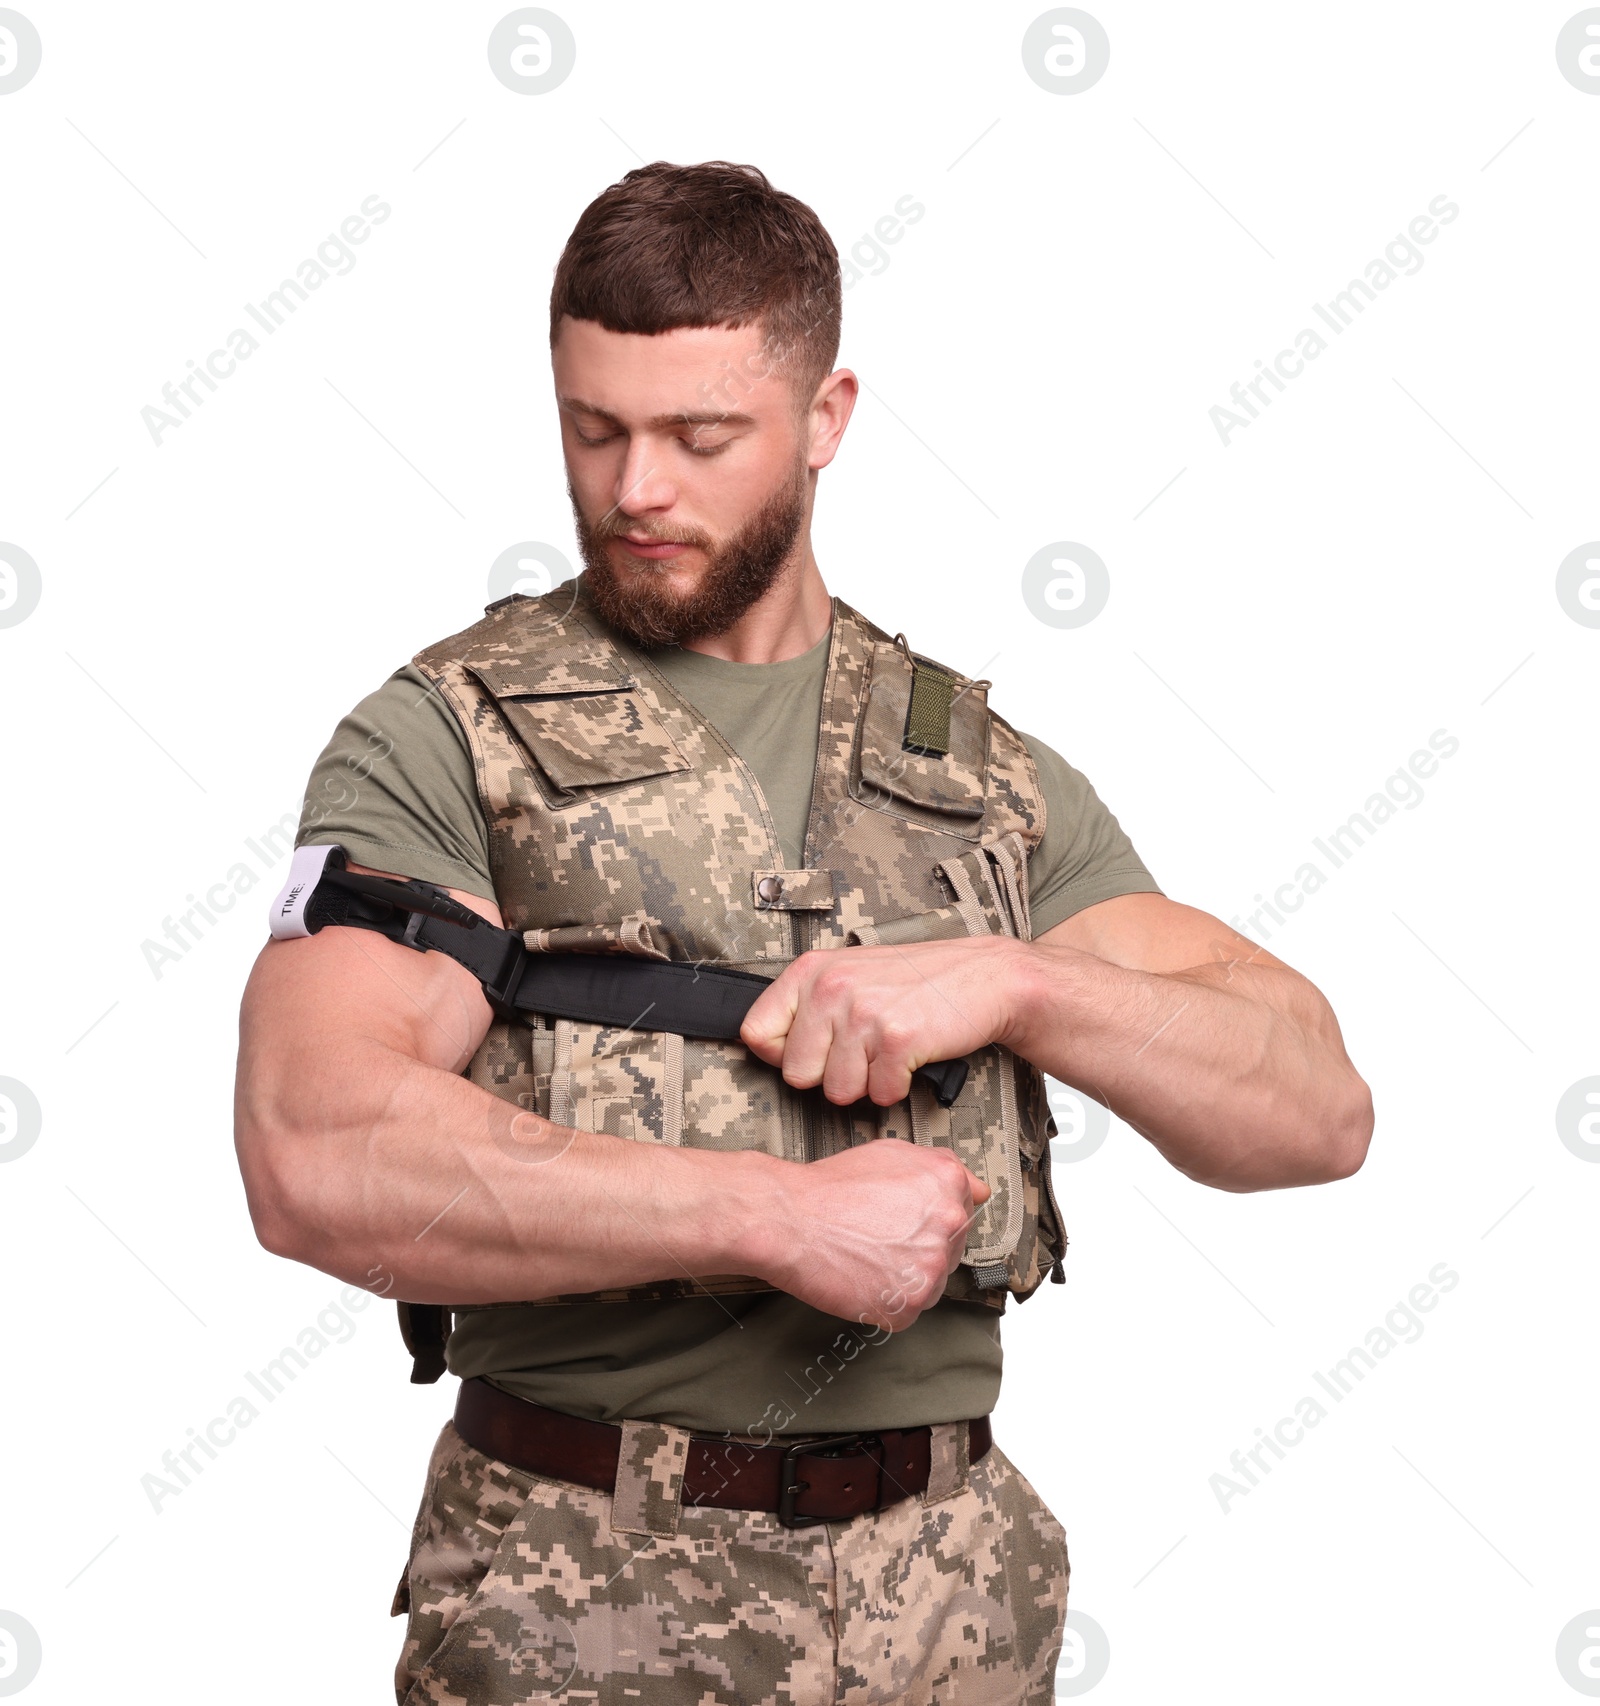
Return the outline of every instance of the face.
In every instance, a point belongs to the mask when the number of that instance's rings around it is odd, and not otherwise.
[[[800,420],[789,374],[769,368],[761,328],[684,328],[653,336],[620,333],[567,317],[552,355],[571,501],[589,589],[602,616],[638,645],[673,645],[724,632],[803,561],[814,484],[811,471],[830,462],[844,423],[831,396],[841,375],[833,375]]]

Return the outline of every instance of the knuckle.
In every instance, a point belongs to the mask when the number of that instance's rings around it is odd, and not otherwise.
[[[809,962],[812,975],[812,987],[816,993],[828,996],[836,996],[848,987],[850,980],[848,968],[839,963],[837,955],[823,950],[809,950],[802,960]]]
[[[927,1150],[942,1184],[955,1184],[965,1171],[965,1167],[951,1150],[942,1148]]]
[[[906,1053],[914,1041],[916,1028],[914,1022],[902,1015],[888,1015],[881,1019],[878,1025],[878,1033],[881,1044],[886,1051],[896,1054]]]

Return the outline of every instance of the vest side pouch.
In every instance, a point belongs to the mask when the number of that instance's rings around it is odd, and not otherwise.
[[[1041,1279],[1039,1237],[1057,1229],[1040,1225],[1041,1152],[1048,1136],[1037,1113],[1036,1070],[1009,1051],[992,1043],[967,1055],[968,1076],[953,1106],[944,1110],[929,1089],[914,1083],[908,1101],[882,1111],[876,1136],[900,1135],[908,1118],[913,1141],[949,1148],[990,1188],[990,1198],[975,1213],[959,1268],[947,1288],[950,1294],[1000,1302],[1008,1289],[1027,1296]],[[851,931],[850,943],[883,945],[990,935],[1030,937],[1026,890],[1026,851],[1015,832],[938,864],[954,898],[947,906]]]
[[[784,1155],[776,1115],[761,1127],[761,1143],[737,1142],[731,1129],[739,1119],[728,1098],[742,1086],[753,1107],[773,1102],[771,1090],[756,1081],[767,1068],[736,1045],[697,1042],[669,1033],[640,1032],[536,1016],[492,1022],[472,1068],[488,1067],[494,1083],[485,1085],[496,1097],[560,1123],[636,1141],[682,1143],[725,1149],[760,1147]],[[767,1282],[743,1275],[709,1275],[653,1282],[648,1291],[665,1299],[771,1291]],[[621,1288],[470,1307],[507,1309],[632,1300],[641,1288]],[[685,1098],[685,1060],[699,1050],[734,1050],[741,1059],[701,1062],[701,1086]],[[716,1111],[697,1132],[685,1131],[683,1112],[692,1105],[703,1115]]]
[[[549,1117],[551,1079],[554,1063],[554,1033],[550,1022],[536,1016],[530,1030],[531,1068],[532,1082],[531,1091],[518,1097],[524,1107],[544,1117]]]
[[[778,1105],[780,1078],[740,1044],[555,1019],[542,1031],[537,1021],[531,1032],[533,1081],[541,1086],[539,1111],[554,1122],[631,1141],[729,1151],[759,1149],[790,1160],[803,1158],[783,1140],[786,1128]],[[659,1279],[648,1286],[561,1294],[510,1307],[630,1301],[642,1291],[663,1299],[771,1292],[768,1282],[741,1274]],[[539,1067],[545,1057],[551,1062],[547,1075]]]
[[[970,1170],[990,1187],[991,1197],[975,1212],[961,1260],[979,1289],[1005,1288],[1009,1264],[1018,1249],[1025,1226],[1024,1182],[1013,1056],[994,1044],[968,1055],[968,1077],[956,1102],[948,1109],[941,1108],[930,1092],[919,1089],[911,1099],[911,1113],[917,1140],[949,1147]]]
[[[688,1039],[683,1043],[682,1140],[687,1147],[725,1152],[755,1150],[783,1159],[804,1159],[795,1149],[794,1119],[785,1120],[782,1101],[787,1092],[780,1074],[736,1041]]]
[[[1032,1246],[1036,1254],[1030,1271],[1020,1268],[1012,1289],[1032,1291],[1047,1275],[1056,1283],[1066,1283],[1061,1265],[1068,1243],[1064,1219],[1054,1190],[1050,1141],[1058,1132],[1049,1108],[1044,1074],[1017,1059],[1019,1104],[1022,1111],[1022,1155],[1025,1211],[1037,1233],[1031,1239],[1026,1228],[1022,1247]]]
[[[761,1150],[781,1158],[798,1159],[780,1106],[781,1078],[739,1042],[684,1037],[675,1033],[618,1027],[556,1018],[548,1035],[548,1089],[538,1110],[556,1123],[636,1141],[723,1151]],[[576,948],[664,960],[649,920],[629,919],[616,924],[529,931],[524,936],[529,948],[565,952]],[[533,1029],[535,1084],[541,1076],[541,1032]]]
[[[468,1070],[476,1073],[476,1081],[500,1099],[532,1111],[544,1112],[538,1105],[539,1090],[535,1052],[530,1050],[529,1030],[525,1021],[496,1019],[490,1025]]]
[[[685,1042],[682,1036],[559,1019],[554,1022],[548,1117],[555,1123],[626,1139],[675,1146],[683,1142],[683,1083]]]
[[[1059,1283],[1065,1280],[1060,1263],[1067,1249],[1067,1233],[1052,1184],[1049,1141],[1055,1132],[1042,1071],[1015,1054],[1009,1056],[1019,1120],[1022,1234],[1007,1262],[1006,1286],[1021,1298],[1029,1297],[1046,1276]],[[941,867],[954,888],[991,919],[997,919],[1022,940],[1032,940],[1027,873],[1027,848],[1019,834],[1011,832],[981,844],[977,850]]]

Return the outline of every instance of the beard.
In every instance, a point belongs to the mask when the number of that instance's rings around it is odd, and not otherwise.
[[[781,579],[804,522],[808,485],[806,461],[801,457],[786,480],[741,527],[720,545],[699,529],[642,523],[614,510],[600,523],[591,527],[583,515],[569,478],[568,485],[580,551],[587,570],[583,582],[600,617],[627,639],[643,648],[677,645],[726,632]],[[707,565],[697,584],[683,593],[671,589],[667,560],[640,559],[621,569],[614,566],[606,543],[628,532],[698,546],[707,554]]]

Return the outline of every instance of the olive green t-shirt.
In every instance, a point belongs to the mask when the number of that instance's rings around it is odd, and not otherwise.
[[[782,1292],[645,1302],[459,1309],[448,1349],[449,1368],[460,1377],[483,1376],[516,1395],[588,1418],[654,1420],[703,1432],[749,1434],[864,1431],[981,1416],[994,1408],[1001,1372],[999,1320],[988,1306],[945,1300],[893,1336],[823,1314]],[[340,843],[355,862],[494,899],[488,836],[466,736],[454,714],[416,669],[407,664],[343,718],[312,772],[296,844]],[[674,687],[713,724],[754,773],[769,803],[787,862],[800,866],[816,756],[828,643],[826,635],[808,653],[773,664],[744,665],[671,646],[647,654]],[[1042,742],[1023,734],[1040,773],[1047,809],[1046,832],[1028,863],[1031,918],[1035,937],[1090,904],[1132,892],[1162,892],[1086,778]]]

